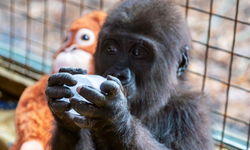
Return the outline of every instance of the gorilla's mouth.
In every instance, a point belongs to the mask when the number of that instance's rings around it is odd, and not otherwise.
[[[114,66],[116,67],[112,67],[106,71],[103,75],[105,77],[107,77],[107,75],[110,75],[115,77],[118,78],[123,86],[131,86],[129,85],[134,84],[134,76],[131,71],[127,68],[122,67],[118,66]]]
[[[123,79],[122,77],[122,79],[118,78],[121,82],[124,87],[130,87],[135,85],[135,79],[134,81],[135,77],[132,75],[130,75],[131,77],[127,79]]]
[[[127,98],[129,102],[131,102],[135,100],[137,91],[136,84],[135,85],[135,80],[133,78],[126,84],[122,84],[123,88],[124,88],[124,92],[127,93],[125,95]]]
[[[106,73],[102,76],[104,77],[108,78],[106,77],[109,75],[113,76],[120,80],[121,83],[123,87],[129,87],[133,85],[134,83],[135,85],[135,81],[134,81],[132,76],[132,78],[128,78],[121,76],[119,77],[118,75],[118,77],[112,74],[107,74]]]
[[[135,83],[133,75],[129,75],[129,76],[130,77],[126,76],[121,75],[123,76],[117,76],[113,74],[104,73],[106,74],[103,75],[103,77],[107,77],[109,75],[113,76],[120,80],[121,83],[123,87],[129,87],[134,85]]]

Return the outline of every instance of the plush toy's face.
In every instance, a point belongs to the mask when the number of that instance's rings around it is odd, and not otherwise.
[[[101,25],[104,21],[106,16],[107,15],[101,12],[94,12],[89,14],[74,21],[70,26],[60,49],[56,54],[54,58],[55,58],[53,65],[53,68],[52,73],[57,73],[61,67],[65,66],[74,67],[78,67],[83,68],[88,70],[88,73],[92,74],[93,72],[92,61],[92,55],[94,54],[96,47],[98,34],[100,30],[101,26]]]
[[[62,47],[63,51],[60,52],[57,56],[54,62],[54,72],[58,72],[59,69],[64,66],[76,67],[80,67],[85,69],[89,69],[89,64],[91,60],[92,56],[92,55],[91,51],[86,51],[88,50],[84,48],[95,44],[96,36],[93,31],[87,28],[82,28],[77,31],[70,31],[68,32]]]

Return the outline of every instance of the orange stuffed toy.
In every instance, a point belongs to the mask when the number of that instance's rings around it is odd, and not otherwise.
[[[10,149],[13,150],[46,150],[50,149],[49,141],[50,141],[52,134],[54,119],[50,110],[47,104],[47,101],[45,95],[45,90],[47,82],[49,76],[45,75],[33,86],[27,88],[23,93],[20,98],[16,111],[16,117],[17,139]],[[55,54],[52,69],[52,73],[57,73],[62,66],[80,67],[88,70],[88,74],[93,74],[92,56],[95,51],[97,43],[97,37],[100,30],[102,24],[105,20],[106,14],[102,12],[95,11],[75,20],[70,26],[67,32],[66,37],[59,51]]]

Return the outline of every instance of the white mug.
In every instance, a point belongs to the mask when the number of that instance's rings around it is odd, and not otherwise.
[[[100,90],[100,86],[105,80],[106,82],[106,78],[103,77],[98,75],[82,75],[76,74],[75,76],[74,74],[74,79],[78,80],[77,81],[77,84],[75,86],[71,86],[63,85],[65,86],[71,89],[71,90],[74,94],[75,95],[71,98],[76,98],[76,99],[85,101],[89,103],[92,103],[88,101],[77,93],[76,88],[77,90],[77,87],[84,85],[88,85]],[[72,108],[69,112],[76,114],[79,114],[73,109]],[[68,102],[69,102],[69,98],[62,98],[61,100]]]

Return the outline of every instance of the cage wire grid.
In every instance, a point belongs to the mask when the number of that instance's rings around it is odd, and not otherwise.
[[[54,0],[61,3],[61,12],[60,21],[55,21],[49,18],[49,3],[53,0],[46,0],[42,0],[43,4],[42,8],[43,12],[43,17],[33,17],[31,14],[31,3],[36,0],[26,0],[25,2],[26,10],[17,8],[18,3],[23,0],[4,0],[0,2],[0,11],[4,11],[9,13],[9,29],[0,26],[0,34],[9,37],[9,41],[4,44],[8,44],[7,50],[9,55],[0,54],[0,66],[1,66],[19,74],[26,76],[33,79],[38,80],[42,75],[50,73],[50,70],[46,66],[46,60],[48,56],[48,53],[52,54],[56,52],[56,48],[50,46],[48,43],[49,28],[52,27],[60,30],[60,37],[59,42],[63,39],[65,31],[69,24],[66,20],[67,7],[72,6],[79,9],[79,13],[78,16],[73,17],[71,21],[84,14],[85,14],[85,10],[91,11],[92,10],[107,10],[112,5],[120,0],[113,1],[111,0],[92,0],[92,6],[85,2],[88,0]],[[210,109],[215,115],[223,117],[222,126],[222,130],[219,138],[214,138],[219,149],[227,148],[234,149],[249,149],[250,129],[250,117],[248,121],[232,116],[228,115],[229,92],[232,87],[247,92],[245,93],[250,93],[250,89],[231,83],[232,71],[232,67],[235,56],[249,60],[250,60],[250,56],[240,54],[235,52],[235,40],[237,32],[237,25],[242,24],[250,27],[250,23],[246,21],[242,21],[238,19],[239,6],[240,0],[235,0],[235,13],[233,18],[227,16],[214,13],[213,9],[213,5],[216,0],[210,0],[209,9],[206,10],[189,5],[192,0],[176,0],[177,4],[181,6],[184,10],[184,15],[187,21],[188,19],[190,10],[206,14],[210,17],[208,19],[207,36],[205,42],[203,42],[195,39],[191,42],[204,46],[205,50],[204,69],[202,73],[196,71],[188,70],[189,73],[201,77],[202,79],[201,91],[205,91],[206,84],[208,79],[224,84],[226,87],[226,94],[224,110],[223,112],[217,110],[213,108]],[[211,23],[214,16],[234,22],[233,33],[233,38],[231,48],[230,50],[210,44],[211,36]],[[226,81],[222,80],[207,73],[208,67],[208,56],[211,49],[229,54],[230,58],[228,73],[228,80]],[[243,140],[246,142],[244,148],[238,146],[226,141],[225,137],[226,125],[228,119],[246,125],[248,128],[247,138]],[[32,67],[29,62],[31,58],[30,54],[32,49],[31,44],[42,47],[42,53],[40,53],[42,58],[41,63],[41,69],[37,69],[36,67]],[[25,47],[24,61],[20,62],[15,59],[15,53],[14,49],[15,45],[15,38],[26,42]],[[31,26],[32,20],[43,24],[42,40],[36,40],[31,37]],[[18,23],[15,18],[15,14],[26,18],[26,34],[21,34],[17,33],[15,27]],[[0,47],[0,52],[4,50]]]
[[[213,4],[214,0],[210,0],[210,5],[209,12],[193,7],[189,7],[189,0],[186,0],[186,5],[181,5],[181,6],[186,8],[185,14],[185,18],[188,18],[188,12],[190,9],[209,14],[209,22],[207,39],[206,43],[203,43],[199,41],[193,40],[194,43],[198,43],[206,46],[205,59],[204,63],[205,65],[204,73],[202,74],[191,71],[188,72],[190,72],[203,77],[202,86],[202,91],[204,91],[206,80],[206,78],[209,78],[227,85],[226,96],[225,106],[224,113],[220,113],[219,111],[212,109],[210,110],[215,114],[223,116],[223,124],[221,136],[221,140],[219,140],[220,144],[218,144],[221,150],[224,146],[225,148],[224,144],[223,140],[224,140],[226,121],[228,117],[229,118],[238,122],[248,125],[248,133],[246,145],[246,149],[248,150],[249,148],[250,128],[250,117],[248,122],[234,117],[229,116],[227,113],[228,107],[229,95],[230,87],[234,87],[245,91],[249,93],[250,91],[250,90],[240,87],[231,83],[232,66],[233,62],[234,55],[248,59],[250,59],[250,57],[238,54],[234,52],[237,24],[240,23],[250,26],[250,23],[238,20],[239,0],[236,0],[236,3],[235,8],[236,6],[235,18],[231,18],[223,16],[213,13]],[[209,45],[211,26],[211,20],[212,16],[216,16],[225,19],[229,20],[234,21],[234,30],[232,46],[231,51],[218,47],[210,45]],[[228,53],[230,53],[231,57],[230,59],[229,70],[228,75],[229,73],[228,81],[226,82],[208,75],[207,74],[207,64],[209,47],[210,48]]]

